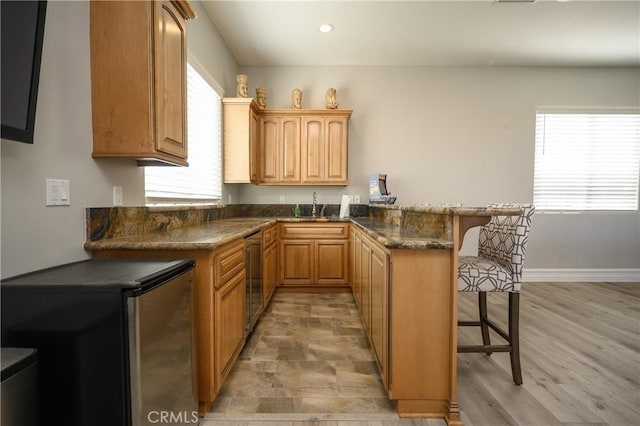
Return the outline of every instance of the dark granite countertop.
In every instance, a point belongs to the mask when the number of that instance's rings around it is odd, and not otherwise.
[[[110,239],[104,239],[96,241],[87,241],[84,245],[85,250],[210,250],[237,239],[242,238],[260,230],[276,222],[276,218],[233,218],[209,222],[201,225],[184,227],[135,236]]]
[[[414,205],[396,205],[376,204],[369,207],[407,212],[430,213],[437,214],[467,216],[491,216],[514,215],[522,213],[522,208],[518,207],[500,207],[478,206],[445,205],[441,206],[422,205],[418,204]]]
[[[211,250],[239,238],[242,238],[277,222],[314,222],[318,223],[329,222],[354,222],[367,232],[371,237],[388,248],[409,248],[413,249],[436,248],[451,249],[454,242],[440,239],[432,238],[422,233],[403,231],[399,227],[368,218],[348,218],[330,217],[320,218],[304,217],[300,218],[286,217],[279,218],[241,218],[223,219],[205,224],[162,231],[141,235],[93,241],[87,241],[84,245],[85,250]]]
[[[425,232],[411,231],[403,229],[398,225],[394,225],[370,218],[352,218],[352,223],[356,224],[363,230],[373,239],[387,248],[394,249],[452,249],[454,245],[453,241],[444,239],[434,238]]]
[[[448,233],[446,229],[447,220],[442,216],[466,215],[489,216],[493,215],[516,214],[520,213],[520,208],[400,206],[383,206],[381,210],[404,212],[408,215],[418,214],[416,225],[416,217],[407,217],[403,226],[396,220],[383,220],[374,216],[343,218],[337,216],[317,217],[304,216],[300,218],[288,217],[242,217],[214,220],[199,225],[168,227],[166,229],[141,232],[137,235],[100,239],[86,242],[83,247],[87,250],[211,250],[236,239],[245,237],[270,225],[279,222],[351,222],[356,224],[372,238],[389,249],[454,249],[452,238],[441,238]]]

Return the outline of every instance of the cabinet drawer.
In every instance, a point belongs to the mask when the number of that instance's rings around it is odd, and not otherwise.
[[[245,265],[245,257],[244,242],[242,240],[223,247],[217,254],[214,261],[215,275],[215,288],[219,288],[227,282],[239,272],[243,270]]]
[[[282,224],[280,236],[283,239],[344,239],[348,238],[349,227],[348,223],[297,223],[293,224]]]
[[[277,241],[278,235],[278,227],[276,226],[272,226],[262,231],[264,232],[263,233],[263,249],[265,249]]]

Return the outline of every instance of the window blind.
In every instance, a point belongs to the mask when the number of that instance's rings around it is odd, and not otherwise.
[[[573,211],[632,211],[638,209],[638,190],[640,167],[640,113],[536,113],[534,184],[534,205],[540,210]]]
[[[187,64],[187,98],[188,136],[188,167],[145,167],[145,192],[146,204],[178,204],[215,202],[221,200],[221,97],[205,79],[195,70],[191,64]]]

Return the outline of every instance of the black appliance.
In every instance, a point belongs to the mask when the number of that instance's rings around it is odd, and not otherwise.
[[[36,109],[44,32],[47,1],[8,1],[4,0],[0,2],[1,32],[0,88],[1,98],[1,138],[28,143],[33,143]]]
[[[197,421],[198,406],[194,370],[194,337],[191,331],[193,316],[192,287],[194,260],[160,261],[132,260],[89,260],[43,270],[1,281],[1,310],[2,346],[37,348],[38,353],[38,400],[41,425],[91,426],[130,426],[157,424],[161,418],[171,418],[174,424],[192,424]]]

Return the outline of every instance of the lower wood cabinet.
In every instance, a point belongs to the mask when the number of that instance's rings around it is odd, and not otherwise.
[[[281,259],[280,263],[281,279],[281,284],[299,284],[308,285],[314,283],[314,240],[281,240],[280,245]]]
[[[274,292],[278,282],[278,228],[277,224],[263,230],[263,306],[266,308]]]
[[[352,237],[353,245],[352,252],[354,298],[358,304],[376,360],[378,364],[383,382],[387,390],[389,385],[388,374],[389,329],[388,317],[389,307],[389,255],[386,250],[365,235],[362,231],[354,230]]]
[[[349,223],[302,223],[282,224],[280,235],[280,282],[284,285],[347,285],[349,281],[348,259],[349,255],[348,233]]]
[[[222,384],[229,374],[245,342],[244,330],[245,322],[245,272],[241,271],[216,292],[215,299],[215,320],[214,324],[215,346],[215,359],[216,393],[220,391]]]
[[[315,266],[315,282],[318,284],[348,284],[348,240],[318,240],[314,242]]]
[[[380,369],[381,375],[385,388],[388,387],[388,320],[389,260],[388,254],[376,244],[372,244],[370,254],[370,271],[369,275],[370,287],[370,321],[369,334],[372,346]]]

